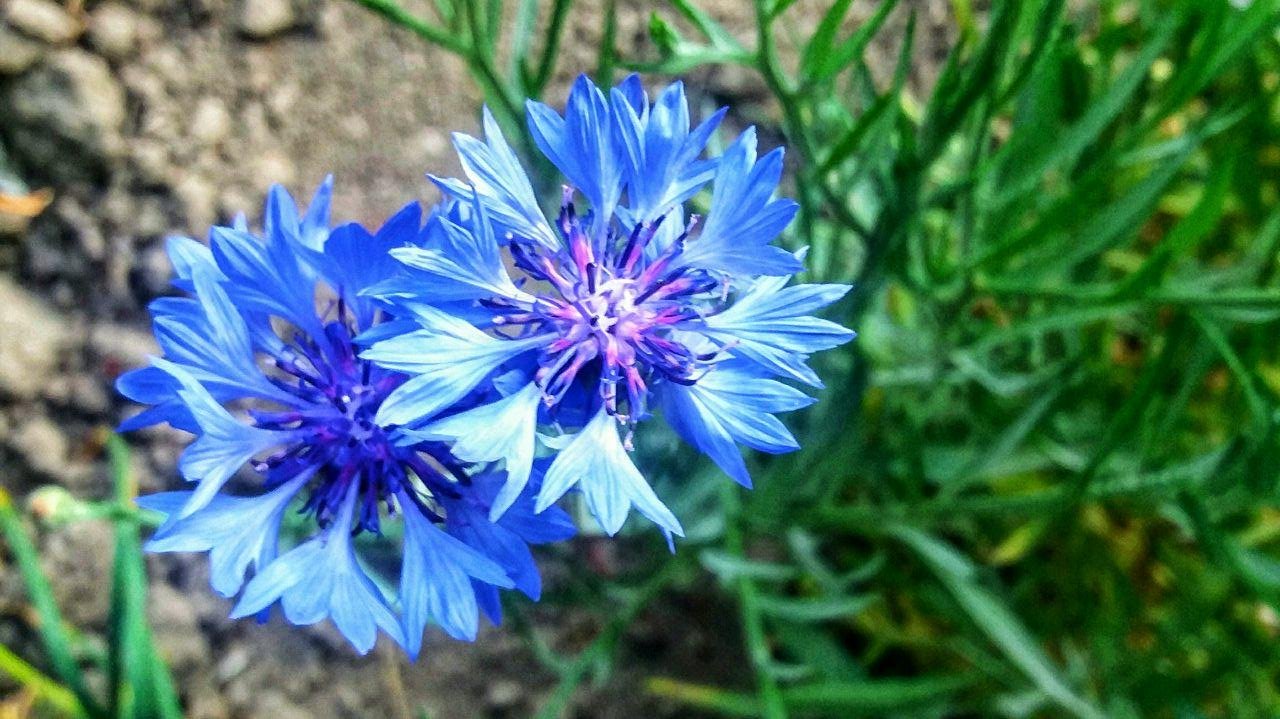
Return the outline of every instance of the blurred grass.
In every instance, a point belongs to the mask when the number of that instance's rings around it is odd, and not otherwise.
[[[105,434],[105,448],[114,490],[114,501],[100,506],[63,507],[72,511],[74,521],[103,516],[112,518],[115,526],[115,560],[112,577],[106,656],[84,651],[74,639],[75,630],[65,624],[49,582],[40,566],[36,546],[23,518],[17,512],[8,493],[0,488],[0,533],[17,566],[34,613],[41,646],[52,671],[52,678],[0,644],[0,673],[17,682],[58,716],[127,719],[179,719],[183,714],[168,669],[156,651],[147,621],[146,606],[147,579],[139,534],[141,519],[133,507],[137,486],[130,465],[128,446],[117,435]],[[85,667],[106,679],[107,697],[95,696],[86,680]]]
[[[849,348],[817,358],[828,388],[812,411],[792,419],[805,449],[784,458],[755,458],[756,490],[744,493],[662,437],[640,437],[690,535],[673,558],[658,543],[619,578],[582,571],[544,600],[600,613],[602,631],[576,655],[564,656],[534,634],[519,602],[510,607],[512,625],[560,680],[540,715],[563,716],[582,685],[608,679],[632,624],[658,596],[715,588],[724,607],[735,607],[746,661],[737,686],[710,686],[676,676],[651,676],[647,691],[703,712],[728,716],[1273,716],[1280,713],[1280,510],[1277,506],[1280,295],[1280,10],[1275,2],[1108,0],[1069,10],[1061,0],[951,4],[959,38],[927,95],[916,96],[915,19],[906,3],[865,3],[864,23],[849,20],[862,1],[831,1],[811,34],[795,30],[805,8],[786,0],[755,0],[753,36],[731,34],[694,0],[671,0],[652,14],[649,50],[619,52],[613,2],[603,4],[596,79],[608,83],[626,69],[699,80],[706,65],[731,64],[758,73],[778,103],[777,125],[793,153],[794,193],[803,206],[791,242],[810,246],[810,280],[854,282],[855,292],[834,314],[861,334]],[[145,629],[143,570],[122,444],[112,444],[118,501],[83,512],[118,524],[111,649],[100,664],[76,653],[38,567],[28,531],[6,496],[0,494],[0,528],[36,611],[44,655],[35,660],[0,650],[0,669],[58,712],[90,716],[178,716],[176,698]],[[464,60],[510,133],[531,148],[520,121],[520,100],[543,95],[553,76],[573,2],[437,0],[435,17],[417,17],[390,0],[355,0]],[[110,676],[110,698],[89,696],[84,667]],[[797,53],[779,49],[782,34],[804,38]],[[869,58],[896,47],[889,73]]]

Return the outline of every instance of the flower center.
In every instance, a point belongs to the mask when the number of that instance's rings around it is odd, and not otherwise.
[[[316,468],[302,512],[312,514],[323,527],[338,517],[354,483],[358,487],[355,531],[380,532],[380,508],[394,509],[393,496],[420,497],[419,486],[410,478],[410,472],[433,491],[448,484],[445,473],[453,470],[442,447],[438,458],[433,447],[398,447],[374,418],[381,403],[406,377],[359,358],[353,338],[358,331],[342,303],[337,302],[337,318],[325,325],[323,338],[312,338],[299,333],[273,359],[284,376],[272,380],[302,401],[295,407],[279,412],[253,412],[257,427],[298,432],[305,439],[255,464],[269,490],[312,468]],[[438,460],[430,463],[423,451]],[[433,516],[425,503],[419,507]]]
[[[636,226],[629,234],[618,233],[613,222],[602,231],[593,228],[591,214],[578,218],[567,189],[558,224],[565,244],[554,249],[526,239],[512,238],[510,248],[515,265],[532,278],[547,283],[554,291],[539,296],[531,309],[497,305],[499,325],[525,325],[529,331],[554,331],[560,338],[545,347],[536,379],[543,389],[548,407],[557,405],[583,371],[591,367],[599,376],[600,393],[608,411],[623,420],[638,420],[647,413],[646,398],[649,383],[662,379],[692,384],[710,357],[698,354],[677,338],[679,325],[722,307],[725,298],[715,292],[722,283],[704,271],[682,266],[677,262],[688,236],[688,230],[659,252],[646,254],[664,220]],[[618,384],[625,385],[626,408],[624,414],[619,405]]]

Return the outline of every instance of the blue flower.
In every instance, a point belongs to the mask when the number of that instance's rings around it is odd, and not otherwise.
[[[167,517],[148,544],[150,551],[209,551],[213,589],[226,597],[239,596],[232,616],[263,615],[278,603],[289,622],[308,625],[329,618],[361,654],[373,647],[379,628],[416,657],[429,621],[456,638],[475,639],[481,608],[494,619],[498,588],[516,588],[536,599],[542,587],[528,545],[567,538],[574,530],[565,513],[510,512],[491,523],[488,511],[503,481],[493,469],[455,456],[442,441],[399,434],[380,418],[387,396],[423,384],[421,379],[358,357],[357,335],[377,332],[399,321],[363,292],[400,270],[389,250],[418,242],[424,220],[417,203],[409,204],[373,235],[354,223],[329,230],[330,180],[326,180],[304,214],[282,188],[274,187],[267,198],[263,237],[250,234],[242,217],[231,227],[214,227],[208,246],[182,237],[168,241],[178,287],[191,296],[158,298],[151,306],[155,331],[164,356],[119,378],[118,389],[129,398],[153,406],[122,424],[125,430],[165,421],[196,436],[180,458],[179,469],[195,489],[141,497],[138,503]],[[432,410],[446,417],[470,407],[476,399],[447,388]],[[389,548],[400,556],[399,572],[384,576],[370,569]],[[514,505],[532,507],[540,480],[520,480],[529,490]],[[247,463],[254,471],[233,495],[227,486]],[[282,529],[291,515],[303,531]]]
[[[450,199],[417,244],[390,251],[405,267],[400,277],[371,289],[409,321],[377,336],[363,356],[388,369],[414,376],[385,399],[377,418],[423,440],[450,441],[455,457],[468,462],[505,462],[506,479],[491,508],[495,520],[526,494],[540,443],[556,451],[535,500],[534,511],[546,511],[569,490],[579,490],[593,516],[609,535],[619,531],[632,506],[671,536],[683,533],[679,522],[653,491],[630,457],[632,432],[658,406],[677,432],[745,487],[751,483],[738,444],[773,453],[795,450],[798,444],[774,414],[802,408],[812,400],[780,379],[822,386],[807,361],[811,354],[851,340],[853,332],[811,314],[841,298],[850,288],[842,285],[788,285],[789,276],[803,269],[802,258],[772,244],[796,213],[796,203],[775,196],[783,165],[780,147],[758,158],[755,130],[747,129],[715,160],[702,155],[724,111],[692,128],[682,84],[667,86],[651,104],[634,75],[606,94],[582,76],[573,87],[563,116],[539,102],[527,104],[529,129],[541,152],[562,172],[566,186],[557,218],[545,216],[524,170],[488,111],[483,115],[484,139],[454,135],[466,179],[433,178]],[[446,416],[441,411],[456,397],[486,387],[487,396],[471,409]],[[686,204],[710,184],[706,218],[686,214]]]

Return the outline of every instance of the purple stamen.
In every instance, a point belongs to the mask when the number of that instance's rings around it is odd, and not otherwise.
[[[689,383],[715,355],[694,353],[673,335],[681,323],[718,312],[726,302],[720,278],[682,264],[680,259],[690,235],[698,226],[699,218],[692,215],[683,233],[651,260],[646,260],[645,250],[653,241],[667,216],[634,226],[624,237],[611,227],[594,228],[589,213],[579,216],[573,203],[574,188],[565,187],[557,225],[564,242],[559,249],[512,237],[509,246],[514,264],[532,280],[548,282],[551,292],[520,308],[497,299],[484,304],[495,313],[493,326],[522,325],[529,334],[553,333],[558,337],[542,349],[541,368],[534,374],[548,408],[556,406],[587,367],[595,364],[599,394],[606,410],[625,423],[646,416],[649,387],[657,378]],[[625,408],[620,408],[616,384],[626,381]]]

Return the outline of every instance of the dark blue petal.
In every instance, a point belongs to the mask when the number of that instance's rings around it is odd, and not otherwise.
[[[571,89],[564,118],[560,118],[554,111],[539,103],[528,102],[530,130],[537,145],[566,177],[571,185],[586,197],[601,222],[608,222],[621,194],[622,184],[622,164],[616,153],[608,103],[603,94],[586,75],[580,75]]]
[[[231,282],[227,289],[240,307],[275,315],[316,336],[323,333],[315,317],[315,284],[303,270],[302,260],[297,251],[296,238],[269,235],[266,243],[246,233],[226,228],[215,228],[212,232],[212,250],[219,267]]]

